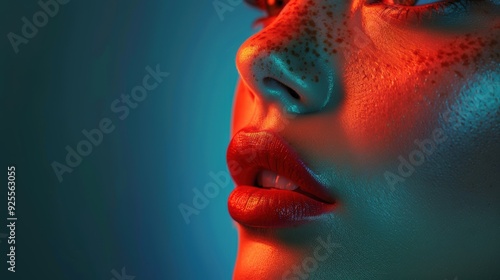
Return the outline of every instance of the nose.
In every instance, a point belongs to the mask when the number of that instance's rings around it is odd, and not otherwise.
[[[342,92],[339,74],[339,64],[336,60],[331,31],[323,27],[325,21],[315,13],[308,12],[306,7],[291,7],[287,6],[271,24],[245,42],[238,51],[236,62],[238,70],[243,81],[250,90],[264,100],[270,102],[279,102],[286,112],[292,114],[310,114],[336,107],[341,102]],[[290,5],[302,1],[290,1]]]

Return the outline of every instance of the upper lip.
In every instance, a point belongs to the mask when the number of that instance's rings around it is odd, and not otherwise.
[[[326,203],[333,204],[335,200],[325,187],[312,177],[311,172],[299,156],[281,137],[274,133],[269,131],[259,131],[248,129],[237,132],[232,139],[228,147],[227,154],[227,161],[231,175],[237,185],[257,186],[256,178],[260,170],[269,170],[279,175],[284,176],[291,180],[300,187],[297,191],[316,200]]]

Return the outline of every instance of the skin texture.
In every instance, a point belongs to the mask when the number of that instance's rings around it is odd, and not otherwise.
[[[275,229],[261,229],[239,226],[239,249],[234,274],[235,279],[344,279],[494,279],[500,279],[500,83],[500,10],[496,1],[478,1],[461,9],[446,8],[440,13],[414,6],[406,15],[383,4],[368,4],[360,0],[289,0],[279,13],[268,19],[263,29],[243,43],[235,59],[241,79],[237,89],[233,116],[232,133],[248,127],[277,132],[293,147],[318,179],[337,200],[338,206],[334,211],[300,227]],[[336,243],[331,251],[321,250],[321,259],[314,255],[319,238]]]

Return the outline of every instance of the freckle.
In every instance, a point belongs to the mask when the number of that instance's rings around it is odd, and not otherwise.
[[[460,71],[454,71],[457,75],[458,76],[461,78],[463,78],[464,77]]]
[[[449,63],[447,62],[442,62],[441,65],[443,67],[448,67],[449,65]]]
[[[339,43],[342,43],[343,41],[343,39],[341,38],[337,38],[335,41]]]
[[[493,39],[491,40],[489,45],[492,46],[498,45],[496,44],[499,43],[495,40]]]
[[[335,49],[332,50],[333,53],[337,53],[337,50]]]
[[[431,83],[434,84],[436,83],[435,80],[432,80]]]
[[[315,74],[314,80],[315,82],[319,82],[319,77],[316,75]]]

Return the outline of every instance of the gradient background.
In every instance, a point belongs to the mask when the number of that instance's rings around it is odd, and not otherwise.
[[[1,115],[1,147],[2,189],[0,193],[0,233],[6,233],[7,165],[16,165],[16,204],[18,220],[16,230],[16,273],[7,273],[7,239],[0,239],[0,279],[113,279],[112,270],[120,271],[125,266],[127,275],[135,276],[135,280],[158,279],[231,279],[237,246],[237,234],[226,209],[226,200],[233,184],[225,188],[187,225],[178,210],[179,203],[192,204],[193,188],[203,190],[204,185],[213,181],[207,173],[226,171],[225,152],[229,137],[230,114],[237,77],[234,58],[239,45],[252,33],[251,24],[259,13],[240,3],[220,19],[210,0],[156,1],[148,0],[72,1],[61,6],[58,13],[25,45],[20,45],[18,55],[14,52],[6,35],[11,31],[21,36],[22,16],[32,19],[34,13],[42,9],[35,0],[3,0],[0,5],[1,35],[0,46],[1,60],[0,93]],[[64,182],[59,183],[51,165],[52,161],[65,162],[65,145],[76,148],[77,143],[85,138],[80,131],[96,128],[103,117],[109,117],[116,127],[72,172],[63,175]],[[129,94],[133,87],[142,83],[146,65],[157,66],[171,75],[122,121],[110,109],[110,104],[123,93]]]

